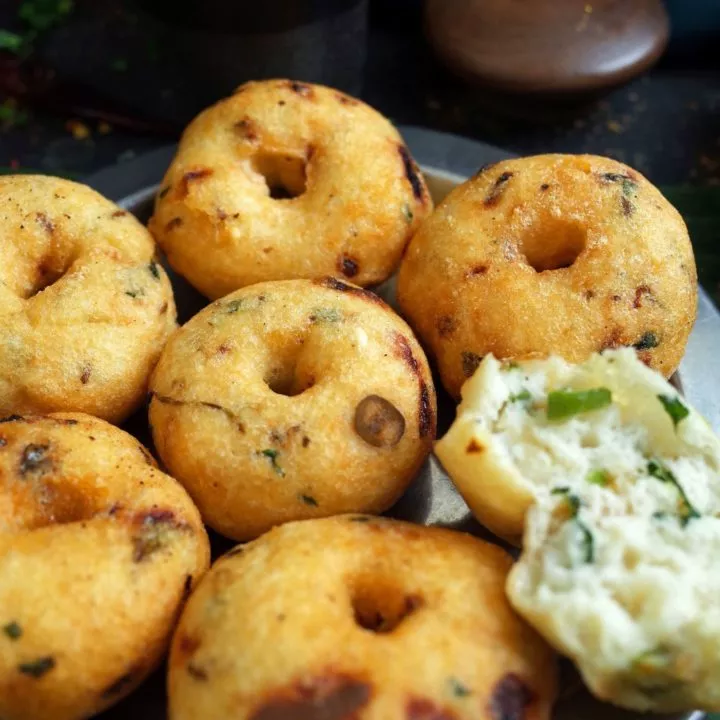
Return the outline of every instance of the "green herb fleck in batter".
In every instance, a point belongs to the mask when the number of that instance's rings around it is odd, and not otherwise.
[[[465,685],[455,677],[450,677],[448,683],[449,681],[450,688],[453,695],[460,698],[469,696],[471,694],[471,690]]]
[[[261,451],[261,454],[269,459],[273,469],[279,476],[284,477],[285,473],[281,466],[279,465],[278,461],[279,451],[272,449],[265,449]]]
[[[342,321],[342,316],[339,310],[335,308],[316,308],[310,316],[311,322],[321,322],[336,323]]]
[[[680,496],[680,523],[684,527],[693,519],[701,517],[700,513],[694,507],[689,500],[682,486],[672,472],[657,458],[648,462],[647,471],[650,476],[662,482],[674,485],[677,489]]]
[[[23,632],[21,626],[17,622],[13,621],[5,625],[4,625],[2,629],[5,635],[12,640],[17,640],[22,636]]]
[[[657,396],[664,408],[670,417],[675,428],[684,419],[689,415],[689,409],[676,397],[662,394]]]
[[[148,268],[150,272],[154,278],[159,280],[160,278],[160,274],[158,265],[155,261],[151,261],[148,266]]]
[[[603,469],[594,469],[589,471],[585,478],[587,482],[604,487],[607,486],[611,479],[611,477],[607,470]]]
[[[20,673],[36,678],[40,678],[55,667],[55,659],[51,656],[45,656],[32,661],[22,663],[17,666]]]

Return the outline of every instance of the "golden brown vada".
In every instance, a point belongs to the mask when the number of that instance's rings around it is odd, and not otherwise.
[[[382,512],[391,506],[408,486],[429,453],[435,435],[436,419],[435,393],[427,361],[410,328],[373,293],[330,277],[319,281],[293,280],[261,283],[236,292],[206,307],[171,338],[151,378],[150,421],[157,450],[170,472],[184,484],[199,507],[206,523],[226,536],[240,540],[252,539],[281,522],[351,512]]]
[[[500,162],[486,168],[451,192],[413,238],[401,265],[398,282],[398,300],[403,312],[437,362],[444,386],[455,398],[484,355],[492,353],[499,359],[542,357],[555,353],[572,362],[582,361],[596,350],[632,345],[645,363],[669,377],[681,361],[697,310],[697,281],[695,263],[685,224],[679,214],[652,184],[634,170],[611,159],[587,155],[544,155]]]
[[[245,546],[239,546],[216,563],[190,598],[173,639],[169,665],[169,717],[174,720],[232,717],[241,720],[284,720],[288,718],[456,720],[548,719],[556,690],[556,669],[552,650],[511,611],[503,589],[512,560],[504,550],[468,535],[375,517],[355,515],[290,523]]]
[[[91,716],[128,694],[160,663],[182,603],[209,563],[209,543],[198,512],[181,486],[158,470],[149,452],[132,437],[102,421],[80,413],[43,415],[10,416],[0,420],[0,716],[5,720],[69,720]]]
[[[154,260],[155,246],[150,233],[130,214],[86,186],[58,178],[26,175],[0,177],[0,416],[12,413],[48,412],[66,410],[85,412],[118,423],[138,407],[145,397],[148,377],[168,336],[177,326],[172,290],[163,268]]]
[[[203,294],[214,299],[245,286],[262,281],[337,275],[362,286],[380,283],[394,272],[405,246],[432,204],[425,183],[403,140],[388,120],[364,103],[331,88],[286,80],[268,80],[243,84],[235,94],[201,113],[185,130],[179,148],[159,191],[150,229],[166,253],[170,264]]]

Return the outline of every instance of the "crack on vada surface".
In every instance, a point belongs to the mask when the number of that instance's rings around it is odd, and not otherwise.
[[[202,407],[222,412],[232,421],[236,423],[240,432],[245,432],[245,426],[243,422],[237,414],[219,404],[207,401],[193,400],[183,400],[151,392],[149,395],[149,400],[155,399],[159,402],[163,404],[180,407],[181,406],[189,406]]]

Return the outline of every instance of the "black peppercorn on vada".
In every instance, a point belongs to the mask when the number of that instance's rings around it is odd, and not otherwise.
[[[651,183],[634,170],[611,159],[586,155],[544,155],[500,162],[486,168],[451,192],[414,237],[400,267],[397,298],[405,316],[437,360],[443,384],[454,397],[487,353],[501,359],[519,359],[557,354],[572,362],[580,362],[596,351],[631,345],[645,363],[669,377],[678,367],[696,316],[697,280],[694,258],[686,227],[679,214]]]
[[[161,186],[150,228],[174,268],[206,296],[215,299],[242,287],[262,281],[337,275],[362,286],[380,283],[393,273],[412,234],[432,206],[426,185],[402,138],[386,118],[362,102],[330,88],[287,80],[270,80],[243,84],[235,94],[201,113],[185,131],[177,153]]]
[[[262,283],[240,290],[208,306],[175,334],[164,351],[151,380],[150,418],[155,444],[167,468],[184,484],[201,510],[205,522],[224,535],[240,540],[250,539],[285,521],[351,512],[382,512],[391,506],[409,485],[431,449],[436,427],[435,393],[427,362],[409,327],[373,293],[332,278],[317,281],[295,280]]]
[[[154,261],[155,245],[149,232],[129,213],[85,186],[58,178],[39,176],[8,176],[0,179],[0,417],[12,413],[81,411],[118,423],[137,408],[145,398],[148,377],[166,340],[177,324],[172,288],[163,269]]]
[[[230,717],[240,720],[340,719],[369,720],[547,720],[555,697],[556,669],[552,650],[512,612],[503,588],[512,560],[499,548],[465,534],[379,518],[353,515],[285,524],[246,546],[238,547],[216,563],[190,599],[173,639],[169,665],[169,713],[171,720],[199,720]]]
[[[0,420],[0,716],[5,720],[71,720],[90,717],[127,695],[159,664],[183,601],[209,564],[208,540],[198,512],[181,486],[158,470],[150,454],[134,438],[100,420],[81,414],[9,416]]]

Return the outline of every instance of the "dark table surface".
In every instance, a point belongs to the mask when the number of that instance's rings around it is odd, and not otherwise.
[[[664,191],[685,217],[694,243],[701,281],[720,303],[720,90],[720,68],[713,52],[695,53],[671,43],[671,53],[645,76],[599,96],[578,101],[549,102],[531,98],[509,98],[467,85],[448,74],[432,56],[423,38],[417,5],[410,0],[377,2],[373,5],[361,97],[399,124],[418,125],[466,136],[503,147],[520,155],[547,152],[595,153],[614,157],[637,168]],[[68,109],[50,113],[15,104],[0,92],[0,133],[0,172],[41,172],[79,179],[100,169],[176,141],[186,118],[181,111],[173,115],[174,100],[183,95],[182,83],[156,88],[143,87],[141,60],[118,48],[116,26],[124,33],[134,22],[118,9],[110,25],[89,34],[100,38],[93,48],[83,50],[83,37],[88,37],[87,14],[73,12],[37,47],[42,59],[63,74],[113,98],[167,109],[161,116],[163,131],[139,132],[119,128],[116,123],[83,119]],[[161,716],[164,703],[161,669],[145,696],[149,708]],[[13,27],[19,3],[0,0],[0,27]],[[123,704],[107,715],[124,718]],[[99,53],[89,62],[90,52]],[[238,77],[238,83],[250,78]]]
[[[660,187],[685,216],[695,245],[701,279],[716,299],[720,299],[720,252],[715,250],[720,233],[720,65],[714,53],[688,52],[688,44],[671,43],[669,54],[646,75],[600,96],[549,101],[532,97],[510,98],[468,85],[448,74],[432,55],[423,37],[418,2],[373,4],[361,96],[397,123],[417,125],[467,136],[522,154],[549,152],[593,153],[611,156],[632,165]],[[36,52],[62,76],[131,107],[139,105],[152,108],[159,127],[155,133],[123,130],[114,123],[83,119],[69,110],[50,113],[9,104],[10,110],[0,114],[0,165],[3,171],[37,171],[78,178],[176,140],[189,115],[187,103],[177,102],[189,94],[177,77],[164,88],[156,73],[154,87],[142,81],[148,60],[132,42],[133,33],[141,33],[137,18],[116,8],[126,4],[97,0],[88,12],[80,1],[59,27],[47,33]],[[17,2],[0,2],[0,27],[14,26]],[[112,23],[99,9],[113,6]]]

